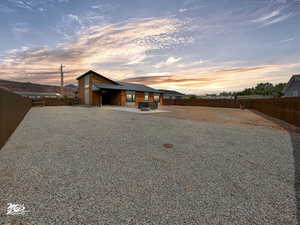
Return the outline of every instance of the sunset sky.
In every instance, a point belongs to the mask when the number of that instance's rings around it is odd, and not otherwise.
[[[287,82],[292,74],[300,74],[300,0],[126,0],[0,0],[0,79],[59,85],[59,67],[61,63],[65,65],[65,82],[77,84],[75,78],[90,69],[115,80],[142,83],[156,88],[171,89],[190,94],[218,93],[222,91],[234,91],[253,86],[259,82]]]

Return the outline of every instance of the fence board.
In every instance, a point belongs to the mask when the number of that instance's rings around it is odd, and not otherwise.
[[[214,107],[235,108],[239,108],[241,103],[246,108],[254,109],[267,115],[273,117],[280,119],[297,126],[300,126],[300,97],[296,97],[292,98],[282,98],[260,99],[245,99],[241,100],[225,99],[163,99],[163,105],[170,105],[193,106],[201,106]]]
[[[32,100],[33,106],[61,106],[72,105],[76,104],[76,100],[72,98],[61,99],[59,98],[41,98],[43,99]]]
[[[300,99],[299,97],[296,97],[292,98],[284,98],[264,99],[242,100],[241,101],[242,104],[248,104],[250,108],[254,109],[267,115],[273,117],[280,119],[297,126],[300,126]]]
[[[24,98],[19,95],[4,90],[0,90],[0,150],[4,145],[7,140],[17,127],[31,107],[31,100]]]
[[[233,99],[164,99],[163,101],[163,105],[172,105],[191,106],[200,106],[215,107],[234,108],[239,108],[239,103]]]

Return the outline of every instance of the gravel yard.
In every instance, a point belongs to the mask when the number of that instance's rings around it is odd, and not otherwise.
[[[275,225],[297,225],[297,204],[295,196],[295,143],[300,137],[282,130],[251,126],[221,124],[200,122],[111,110],[102,108],[70,107],[32,108],[11,138],[0,152],[0,223],[31,224],[45,225],[52,224],[161,225],[227,224],[246,225],[271,224]],[[6,216],[8,203],[24,204],[27,211],[24,215]],[[173,144],[173,148],[165,148],[163,144]]]

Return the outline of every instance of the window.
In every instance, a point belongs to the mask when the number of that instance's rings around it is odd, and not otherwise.
[[[166,99],[170,99],[170,96],[166,95],[163,95],[163,98]]]
[[[149,100],[149,93],[144,93],[144,100],[147,101]]]
[[[133,92],[127,91],[126,94],[126,102],[135,102],[135,92]]]
[[[84,80],[85,84],[85,88],[89,88],[89,84],[90,80],[89,81],[89,76],[87,76],[89,75],[85,76]]]
[[[160,95],[159,94],[155,94],[154,97],[154,102],[159,102]]]
[[[297,97],[298,96],[298,92],[299,91],[295,90],[293,92],[293,97]]]

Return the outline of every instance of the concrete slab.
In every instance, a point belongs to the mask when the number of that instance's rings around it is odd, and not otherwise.
[[[159,109],[156,110],[142,111],[140,109],[132,107],[113,106],[102,106],[101,108],[105,110],[110,110],[121,111],[137,113],[143,114],[147,114],[162,113],[170,112],[171,111]]]

